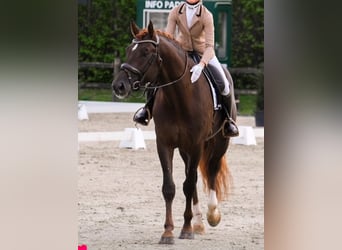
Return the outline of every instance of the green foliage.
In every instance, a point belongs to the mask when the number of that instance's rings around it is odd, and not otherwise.
[[[232,54],[232,67],[262,67],[264,60],[264,0],[233,0],[233,17]],[[253,111],[259,111],[264,110],[264,80],[263,75],[243,75],[235,76],[234,79],[236,89],[253,89],[257,88],[258,94],[256,97],[256,103]],[[242,99],[241,104],[244,102]],[[246,112],[250,114],[250,111]]]
[[[255,110],[257,96],[255,95],[240,95],[239,98],[240,100],[238,114],[241,115],[253,115]]]
[[[255,90],[258,80],[258,76],[253,74],[240,74],[238,75],[234,75],[234,88],[237,89],[248,89]]]
[[[233,0],[233,24],[232,47],[232,61],[233,67],[258,67],[264,60],[264,0]]]
[[[89,5],[78,4],[78,58],[79,62],[113,62],[115,57],[120,57],[122,60],[125,55],[125,48],[131,39],[131,36],[128,23],[136,17],[136,0],[121,0],[117,1],[113,0],[89,0]],[[83,69],[79,71],[79,82],[111,82],[113,77],[112,70],[94,69]]]
[[[113,98],[112,97],[111,91],[107,89],[79,89],[78,94],[78,100],[95,101],[112,101]]]
[[[104,101],[109,102],[113,101],[120,102],[131,102],[144,103],[145,101],[145,97],[144,97],[142,92],[140,91],[136,93],[135,93],[126,99],[122,100],[120,98],[120,100],[115,97],[113,97],[112,92],[108,89],[79,89],[78,94],[78,100],[95,101]]]

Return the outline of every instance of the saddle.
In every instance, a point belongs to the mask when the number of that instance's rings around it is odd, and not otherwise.
[[[208,65],[204,67],[203,72],[207,80],[210,87],[214,105],[214,110],[218,110],[222,109],[221,98],[221,93],[225,87],[224,84],[219,84],[220,80],[221,79],[219,74],[220,74],[215,67],[209,64]],[[200,61],[201,57],[197,52],[193,51],[187,53],[189,54],[189,55],[194,61],[197,65]]]

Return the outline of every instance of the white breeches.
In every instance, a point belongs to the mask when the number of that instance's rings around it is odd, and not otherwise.
[[[224,96],[228,95],[230,91],[229,84],[229,83],[225,74],[223,70],[221,65],[216,56],[214,56],[209,62],[209,64],[215,66],[220,73],[225,84],[225,87],[222,93],[220,93]]]

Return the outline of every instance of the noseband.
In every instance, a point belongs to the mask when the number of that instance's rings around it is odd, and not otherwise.
[[[159,63],[158,66],[158,71],[160,71],[162,62],[162,58],[160,57],[159,50],[159,42],[160,40],[158,35],[156,35],[156,41],[152,40],[139,40],[133,39],[132,43],[134,44],[147,43],[152,43],[154,46],[155,44],[156,52],[152,54],[151,55],[144,66],[142,71],[141,71],[135,67],[127,63],[123,63],[120,68],[120,69],[125,71],[127,75],[130,85],[131,85],[133,90],[139,90],[142,86],[146,89],[155,89],[160,88],[171,85],[181,80],[185,75],[187,71],[186,70],[188,66],[188,57],[186,53],[187,52],[184,52],[185,58],[185,66],[182,75],[177,79],[173,81],[160,85],[156,85],[152,86],[152,84],[157,82],[157,78],[153,82],[149,82],[143,83],[147,70],[148,71],[152,64],[155,60],[157,58]],[[139,80],[132,82],[132,78],[131,73],[137,75],[140,80]]]
[[[128,79],[131,85],[133,90],[137,90],[142,86],[141,81],[142,83],[144,79],[147,72],[157,57],[159,63],[158,65],[159,71],[162,60],[162,59],[159,54],[159,37],[160,36],[156,35],[156,41],[152,40],[139,40],[133,39],[132,43],[137,45],[143,43],[151,43],[156,46],[154,47],[156,48],[155,53],[151,54],[142,70],[141,71],[135,67],[127,63],[123,63],[120,68],[120,69],[125,71],[128,77]],[[131,73],[137,75],[140,80],[139,80],[132,82],[132,78]]]

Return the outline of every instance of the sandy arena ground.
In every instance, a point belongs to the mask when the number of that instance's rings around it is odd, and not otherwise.
[[[205,219],[207,198],[202,188],[202,181],[199,177],[198,187],[200,203],[207,232],[203,235],[195,235],[195,240],[184,240],[178,239],[183,223],[183,214],[185,207],[185,200],[182,189],[182,184],[184,180],[184,166],[177,150],[174,159],[174,178],[177,190],[173,205],[175,245],[159,245],[158,242],[163,231],[165,209],[163,197],[161,192],[162,174],[154,140],[146,140],[146,149],[133,150],[118,148],[120,141],[100,142],[79,142],[79,179],[78,183],[79,231],[79,244],[86,244],[89,250],[137,249],[141,250],[170,249],[235,249],[264,249],[264,137],[257,137],[257,146],[235,145],[230,145],[227,154],[228,163],[233,179],[233,188],[231,196],[225,201],[220,204],[222,218],[220,224],[216,227],[210,227]],[[122,131],[128,127],[134,127],[132,120],[133,113],[91,113],[88,120],[79,121],[79,132],[93,132]],[[238,117],[238,125],[254,126],[254,117]],[[154,126],[152,121],[148,127],[141,127],[142,130],[153,130]]]

